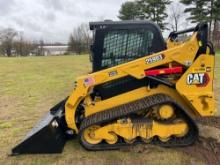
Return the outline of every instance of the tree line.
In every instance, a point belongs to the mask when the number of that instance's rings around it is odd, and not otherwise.
[[[191,23],[207,22],[209,25],[209,39],[215,42],[220,40],[220,36],[218,32],[220,17],[220,0],[179,0],[178,2],[174,2],[170,0],[135,0],[133,1],[128,1],[122,4],[119,13],[118,17],[122,20],[143,20],[145,19],[150,20],[158,24],[161,30],[165,30],[170,29],[176,31],[178,30],[180,26],[182,21],[184,20],[187,25],[189,21]],[[184,5],[184,11],[182,8],[180,4]]]
[[[79,54],[79,55],[84,53],[88,53],[90,49],[90,45],[92,40],[91,32],[88,25],[89,24],[83,23],[82,24],[74,28],[72,33],[70,35],[68,43],[68,51],[71,53]]]
[[[0,31],[0,54],[3,55],[10,57],[13,56],[27,56],[34,52],[39,44],[37,42],[33,42],[28,40],[25,40],[22,33],[20,33],[15,30],[11,28],[6,28],[1,30]]]
[[[0,29],[0,55],[3,55],[8,57],[15,56],[29,56],[33,55],[38,56],[43,56],[45,55],[45,51],[44,46],[62,46],[66,44],[58,43],[46,43],[42,40],[36,41],[31,41],[27,39],[24,38],[23,33],[19,32],[14,29],[10,28]],[[68,43],[68,49],[65,54],[77,54],[88,53],[90,48],[90,44],[92,39],[91,37],[91,33],[87,24],[84,23],[73,29],[73,31],[70,35]]]
[[[18,56],[44,56],[46,51],[44,47],[47,46],[62,46],[66,44],[58,43],[45,43],[42,39],[38,41],[32,41],[25,38],[22,32],[19,32],[14,29],[10,28],[0,29],[0,55],[7,56],[7,57]]]

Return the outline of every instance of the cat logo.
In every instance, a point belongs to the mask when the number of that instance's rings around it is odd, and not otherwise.
[[[208,74],[204,73],[191,73],[187,75],[187,84],[190,85],[204,86],[208,83],[209,79]]]

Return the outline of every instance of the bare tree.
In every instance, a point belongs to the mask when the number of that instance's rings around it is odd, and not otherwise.
[[[178,3],[174,3],[174,2],[170,5],[169,10],[169,22],[170,22],[169,24],[171,28],[173,31],[177,31],[179,30],[179,26],[183,23],[182,20],[183,20],[184,12],[180,4]]]
[[[212,41],[216,49],[217,47],[219,50],[220,46],[220,22],[216,21],[214,23],[214,28],[212,34],[213,32],[213,36]]]
[[[87,52],[90,48],[91,40],[91,32],[88,25],[84,23],[82,24],[81,24],[80,28],[82,31],[83,36],[83,40],[86,45],[86,50]]]
[[[14,29],[10,28],[6,28],[8,29],[4,29],[0,31],[0,36],[1,46],[3,53],[7,55],[8,57],[12,56],[13,42],[14,39],[17,34],[17,33]]]
[[[72,34],[70,34],[68,45],[69,45],[68,50],[72,52],[74,52],[78,54],[80,54],[84,52],[88,52],[90,46],[91,40],[91,35],[88,25],[83,23],[79,26],[75,28],[74,29]]]
[[[36,44],[33,42],[26,40],[22,39],[21,41],[20,39],[14,42],[14,48],[16,52],[16,55],[21,56],[28,56],[32,54],[33,52],[37,50],[37,44]]]
[[[40,56],[44,56],[45,54],[44,48],[45,44],[43,39],[39,41],[39,43],[37,55]]]

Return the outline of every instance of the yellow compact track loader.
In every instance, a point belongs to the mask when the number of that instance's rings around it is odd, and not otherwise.
[[[154,23],[146,21],[125,21],[119,22],[106,21],[102,22],[94,22],[90,23],[90,28],[93,32],[94,36],[93,43],[91,49],[92,73],[76,79],[75,86],[70,96],[52,108],[42,121],[29,133],[24,141],[12,149],[12,154],[55,153],[61,152],[67,139],[77,134],[80,143],[86,150],[100,150],[119,149],[120,147],[142,143],[153,144],[166,147],[175,147],[191,145],[196,141],[199,133],[197,126],[196,120],[214,116],[215,112],[215,102],[213,90],[213,85],[214,67],[215,59],[213,45],[207,40],[208,29],[208,25],[205,23],[198,24],[196,27],[177,32],[171,32],[166,42],[165,42],[159,29]]]

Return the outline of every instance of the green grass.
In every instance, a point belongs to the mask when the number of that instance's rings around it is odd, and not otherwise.
[[[70,94],[73,88],[75,78],[80,75],[88,73],[91,67],[88,56],[84,55],[80,56],[67,56],[45,57],[36,57],[10,58],[0,57],[0,129],[0,164],[31,164],[35,165],[48,164],[107,164],[180,164],[187,161],[190,164],[201,164],[202,162],[183,153],[179,150],[173,149],[154,148],[142,153],[135,151],[125,151],[87,152],[79,145],[77,140],[69,141],[66,145],[62,154],[50,155],[27,155],[15,157],[8,157],[7,155],[12,147],[23,139],[26,134],[49,109],[58,102]],[[220,66],[220,55],[216,55],[216,80],[218,85],[220,81],[220,72],[218,66]],[[219,86],[215,88],[219,91]]]
[[[220,52],[216,54],[215,61],[216,61],[215,68],[215,81],[214,86],[216,97],[215,95],[217,102],[216,101],[217,106],[217,114],[220,115],[220,110],[218,110],[218,107],[220,107],[220,103],[219,99],[220,95]]]

